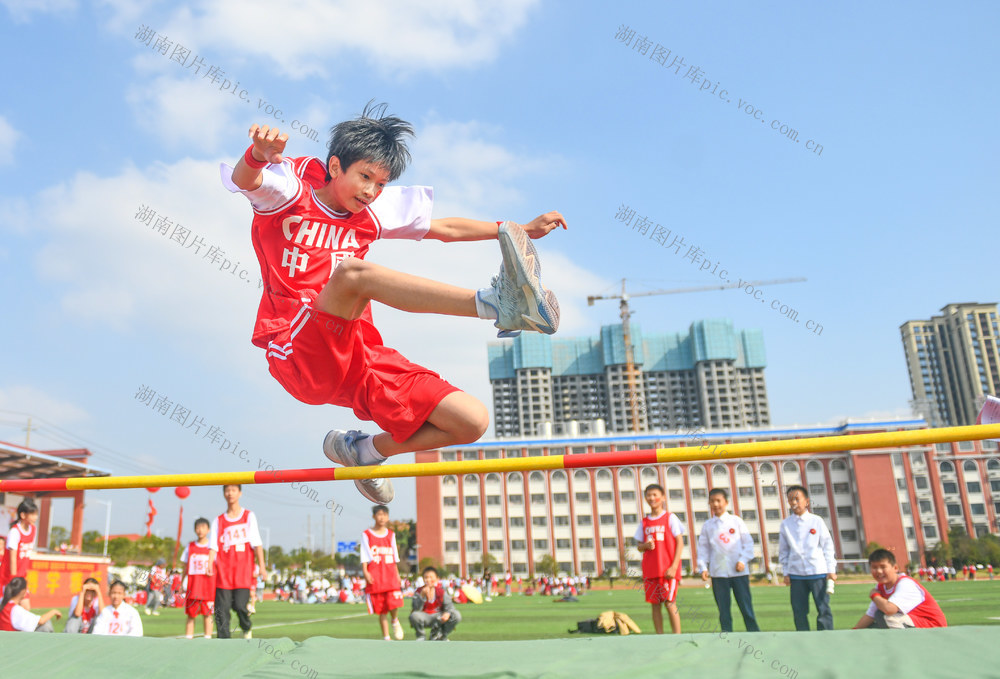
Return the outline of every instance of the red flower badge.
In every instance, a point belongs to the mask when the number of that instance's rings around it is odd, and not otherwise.
[[[811,528],[813,529],[810,529],[810,534],[816,534],[817,532],[815,528]]]
[[[730,534],[735,534],[735,532],[736,532],[734,528],[730,528],[729,531]]]

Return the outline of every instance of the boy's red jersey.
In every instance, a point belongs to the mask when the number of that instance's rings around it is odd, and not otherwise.
[[[367,564],[368,571],[374,581],[366,586],[366,593],[379,593],[400,589],[400,582],[397,565],[399,560],[394,533],[390,528],[384,537],[377,537],[370,529],[365,529],[362,538],[362,562]]]
[[[218,589],[248,589],[255,586],[252,574],[255,555],[254,546],[261,544],[256,528],[256,522],[251,511],[244,509],[241,515],[235,520],[227,518],[225,513],[219,515],[213,524],[212,535],[217,537],[214,543],[209,546],[217,551],[215,566],[215,584]]]
[[[653,549],[643,552],[642,565],[643,578],[662,578],[674,558],[678,539],[673,534],[670,525],[671,512],[665,512],[658,518],[643,517],[642,526],[644,541],[652,540],[655,544]],[[674,577],[680,577],[681,565],[679,562]]]
[[[907,613],[917,628],[947,627],[946,617],[934,598],[917,580],[905,575],[899,575],[897,582],[893,589],[903,580],[909,580],[920,589],[924,596],[923,601]],[[887,599],[891,596],[892,592],[886,589],[883,583],[879,583],[876,587],[880,595]]]
[[[196,541],[192,541],[184,552],[187,558],[187,588],[186,599],[193,600],[214,601],[216,585],[214,576],[207,575],[211,548],[211,544],[199,545]]]
[[[33,549],[36,536],[36,525],[30,524],[26,533],[21,527],[19,522],[10,529],[0,562],[0,589],[4,586],[14,577],[26,577],[29,562],[28,553]],[[10,557],[10,551],[15,551],[14,561]]]
[[[365,258],[371,243],[384,235],[381,214],[392,222],[385,225],[385,231],[402,226],[393,236],[416,237],[424,232],[425,226],[407,230],[410,223],[423,224],[418,216],[429,212],[431,189],[424,187],[390,187],[377,198],[378,208],[369,206],[357,213],[336,213],[317,199],[312,190],[325,184],[325,166],[316,157],[287,158],[299,189],[290,201],[271,211],[262,212],[255,209],[251,232],[252,242],[260,264],[264,289],[252,338],[254,345],[267,349],[271,339],[290,325],[303,301],[302,291],[308,290],[317,293],[326,285],[338,263],[349,257]],[[360,318],[368,324],[373,323],[369,305]]]

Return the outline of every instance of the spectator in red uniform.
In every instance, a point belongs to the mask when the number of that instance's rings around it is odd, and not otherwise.
[[[461,620],[461,616],[440,580],[438,572],[435,567],[426,567],[422,573],[425,585],[415,591],[409,621],[415,632],[417,641],[425,640],[425,628],[429,626],[431,630],[430,639],[447,641],[449,635]]]
[[[252,638],[252,624],[248,609],[251,588],[254,587],[253,574],[254,558],[256,554],[261,576],[266,579],[266,566],[256,517],[252,511],[240,507],[241,485],[232,484],[222,487],[228,510],[216,518],[211,525],[209,541],[210,547],[210,574],[215,573],[216,588],[214,609],[218,638],[230,638],[231,610],[235,610],[245,639]]]
[[[854,629],[867,628],[896,629],[946,627],[947,623],[944,615],[936,601],[919,582],[909,576],[899,573],[894,555],[887,549],[876,549],[869,555],[869,563],[872,575],[878,585],[870,591],[871,603],[866,612],[855,625]]]

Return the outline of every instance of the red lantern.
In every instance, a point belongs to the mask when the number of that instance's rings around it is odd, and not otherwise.
[[[161,489],[158,487],[147,487],[146,490],[151,493],[154,493]]]
[[[190,487],[180,486],[182,487],[176,487],[174,492],[177,497],[182,500],[187,498],[190,494]]]

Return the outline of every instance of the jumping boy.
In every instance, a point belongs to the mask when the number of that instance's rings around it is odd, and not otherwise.
[[[198,540],[190,542],[183,552],[181,559],[184,564],[184,575],[187,579],[187,586],[185,602],[186,619],[185,634],[186,638],[193,638],[195,621],[199,614],[203,616],[203,630],[204,638],[212,638],[212,622],[216,592],[215,578],[209,568],[211,557],[212,545],[209,539],[212,524],[205,518],[198,518],[193,526]]]
[[[794,485],[787,488],[787,496],[791,514],[781,523],[779,538],[779,558],[786,585],[790,585],[790,597],[796,631],[809,631],[809,598],[811,594],[817,610],[817,630],[833,630],[833,621],[826,580],[836,580],[835,547],[829,531],[822,518],[808,511],[810,503],[808,491],[802,486]]]
[[[704,523],[698,539],[698,567],[703,581],[711,580],[713,594],[718,608],[721,632],[733,632],[730,590],[734,595],[748,632],[760,631],[753,609],[747,566],[754,556],[753,540],[744,521],[728,512],[728,492],[721,488],[712,488],[709,493],[709,504],[714,516]]]
[[[541,286],[539,261],[531,241],[566,223],[557,211],[541,215],[522,228],[512,222],[487,222],[456,218],[431,219],[432,191],[429,187],[385,187],[403,173],[410,156],[403,137],[413,134],[412,125],[369,104],[359,118],[337,124],[332,130],[326,162],[311,157],[283,158],[287,137],[276,128],[253,125],[248,133],[253,142],[235,168],[222,165],[222,181],[228,190],[244,192],[255,210],[250,234],[260,263],[264,289],[251,342],[266,350],[270,372],[291,395],[304,403],[349,406],[360,419],[375,422],[383,431],[373,436],[356,431],[330,431],[322,444],[327,458],[344,466],[376,465],[397,454],[473,442],[488,429],[488,411],[482,403],[385,345],[373,324],[369,301],[376,301],[404,311],[493,319],[505,338],[526,330],[555,333],[560,314],[555,296]],[[490,286],[475,292],[395,271],[363,260],[371,243],[379,238],[420,239],[426,237],[447,242],[499,239],[503,263]],[[360,478],[355,485],[371,501],[383,504],[394,498],[390,480]]]
[[[932,595],[916,580],[904,574],[899,574],[894,554],[887,549],[876,549],[869,555],[869,563],[872,576],[878,585],[869,592],[871,601],[866,612],[855,625],[854,629],[868,628],[891,629],[946,627],[947,623],[945,616]]]
[[[387,506],[379,505],[373,508],[374,527],[363,531],[360,558],[366,585],[365,589],[369,613],[378,615],[381,632],[385,640],[390,640],[390,617],[393,634],[398,641],[404,638],[404,631],[398,619],[398,610],[403,604],[397,565],[400,561],[394,532],[388,528],[389,512]]]
[[[652,605],[652,618],[656,634],[664,634],[661,604],[667,608],[672,633],[681,634],[679,611],[675,603],[681,574],[681,558],[684,545],[680,537],[684,532],[684,526],[675,515],[666,511],[664,488],[658,484],[649,484],[644,491],[644,497],[651,510],[643,519],[634,536],[638,551],[643,553],[642,568],[646,601]]]

